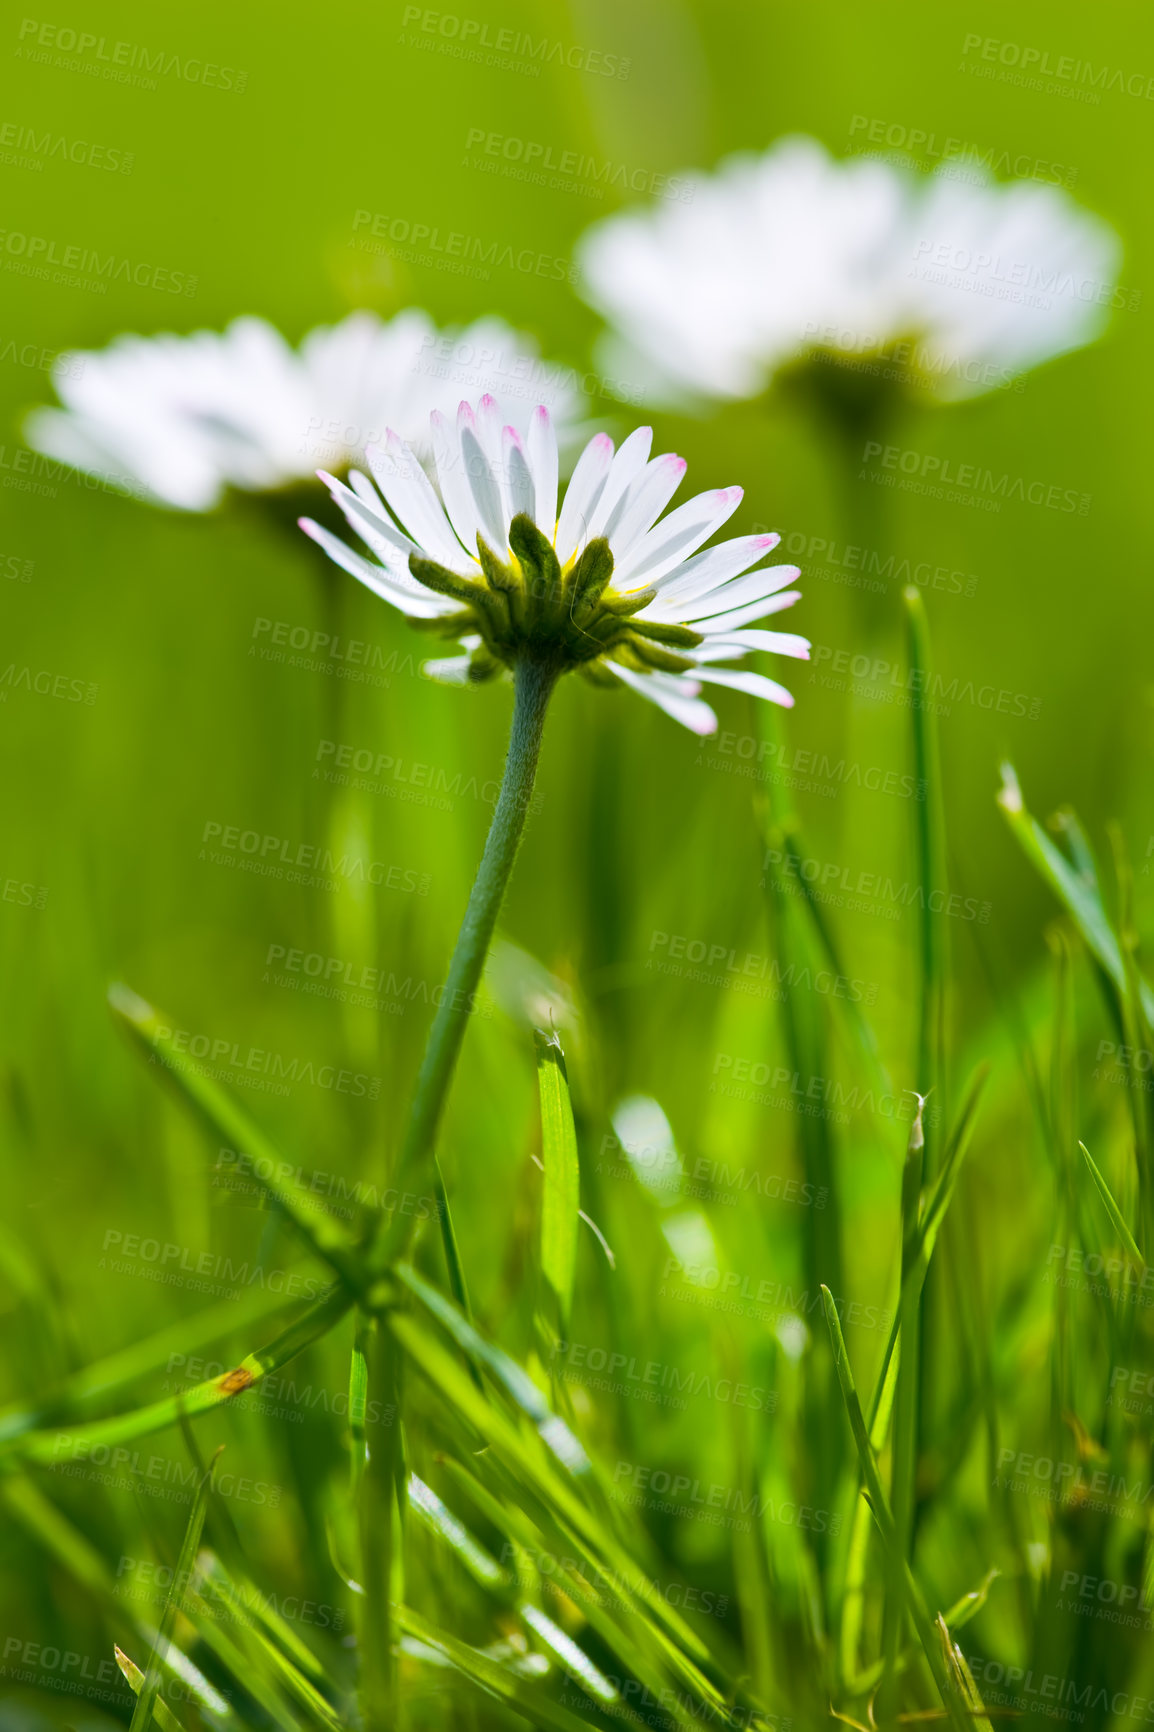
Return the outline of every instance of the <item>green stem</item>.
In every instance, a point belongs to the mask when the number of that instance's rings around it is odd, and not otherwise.
[[[430,1166],[445,1103],[467,1023],[468,1009],[481,981],[485,961],[520,842],[533,788],[547,706],[558,674],[554,667],[525,659],[515,669],[515,699],[509,746],[501,788],[484,850],[455,947],[444,992],[431,1029],[416,1086],[395,1179],[397,1187],[414,1186],[424,1166]],[[388,1266],[404,1251],[414,1221],[398,1212],[378,1240],[372,1261],[377,1270]]]

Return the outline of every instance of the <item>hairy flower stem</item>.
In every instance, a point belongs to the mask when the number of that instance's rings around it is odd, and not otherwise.
[[[416,1085],[394,1181],[399,1188],[417,1188],[431,1165],[437,1134],[467,1022],[469,1004],[473,1002],[519,846],[534,784],[546,711],[558,675],[555,667],[523,658],[514,671],[515,699],[509,746],[499,798],[453,954],[444,993],[435,1016]],[[404,1251],[414,1220],[397,1212],[376,1243],[372,1258],[374,1269],[383,1270]]]

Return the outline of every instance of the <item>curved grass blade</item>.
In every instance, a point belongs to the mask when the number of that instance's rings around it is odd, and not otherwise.
[[[35,1405],[12,1406],[0,1412],[0,1444],[24,1432],[83,1416],[85,1408],[164,1365],[176,1352],[185,1354],[214,1342],[237,1329],[261,1321],[289,1308],[283,1297],[273,1296],[254,1286],[236,1300],[224,1300],[189,1319],[175,1322],[156,1334],[78,1370],[40,1398]]]
[[[963,1732],[970,1724],[968,1710],[960,1701],[943,1660],[935,1627],[919,1586],[903,1553],[861,1408],[834,1299],[828,1288],[823,1285],[821,1290],[841,1394],[857,1453],[863,1482],[886,1551],[905,1584],[908,1611],[947,1714],[957,1732]]]
[[[353,1294],[337,1285],[267,1346],[248,1355],[234,1369],[173,1396],[85,1425],[84,1438],[88,1444],[114,1445],[173,1426],[184,1415],[192,1417],[233,1400],[330,1331],[353,1304]],[[51,1463],[75,1434],[68,1430],[31,1431],[8,1441],[0,1450],[0,1459]]]
[[[139,1698],[145,1682],[145,1675],[140,1669],[120,1647],[114,1644],[114,1653],[119,1669],[135,1695]],[[153,1713],[156,1723],[165,1732],[185,1732],[180,1722],[168,1707],[162,1696],[158,1695],[153,1706]]]
[[[1072,918],[1087,947],[1109,976],[1119,995],[1124,996],[1127,989],[1126,971],[1119,942],[1110,924],[1095,883],[1091,884],[1069,864],[1025,807],[1015,770],[1009,763],[1002,764],[1003,786],[996,798],[1022,848]],[[1154,992],[1144,980],[1139,983],[1142,1010],[1148,1022],[1154,1023]]]
[[[576,1269],[580,1196],[580,1173],[576,1134],[564,1055],[558,1035],[535,1030],[544,1176],[541,1215],[541,1268],[544,1281],[552,1295],[562,1339],[568,1336]]]
[[[156,1009],[123,985],[114,985],[109,992],[109,1004],[153,1058],[160,1063],[182,1097],[229,1146],[252,1157],[253,1175],[318,1256],[328,1262],[359,1297],[368,1291],[368,1279],[356,1246],[341,1224],[316,1206],[316,1198],[293,1177],[293,1164],[284,1160],[263,1133],[211,1078],[191,1065],[176,1048],[171,1028]]]
[[[538,1683],[520,1676],[494,1659],[434,1626],[408,1606],[397,1606],[394,1613],[399,1627],[426,1647],[441,1655],[452,1667],[490,1696],[494,1696],[544,1732],[588,1732],[591,1722],[578,1716],[551,1698]]]
[[[1146,1267],[1145,1260],[1104,1178],[1085,1145],[1079,1140],[1079,1145],[1107,1214],[1125,1250],[1141,1273]]]
[[[129,1732],[146,1732],[162,1685],[163,1671],[177,1617],[183,1607],[200,1543],[216,1462],[221,1452],[221,1445],[200,1480],[192,1504],[174,1575],[168,1593],[156,1639],[146,1668],[144,1681],[136,1700]]]

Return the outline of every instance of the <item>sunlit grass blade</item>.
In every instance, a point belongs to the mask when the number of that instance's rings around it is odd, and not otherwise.
[[[1125,994],[1127,986],[1125,967],[1120,947],[1096,888],[1088,885],[1084,877],[1071,866],[1025,807],[1018,779],[1012,766],[1006,762],[1002,767],[1003,785],[997,800],[1023,850],[1045,879],[1070,916],[1089,950],[1105,971],[1119,994]],[[1154,991],[1142,980],[1140,990],[1143,1013],[1148,1021],[1154,1023]]]
[[[901,1571],[905,1585],[908,1610],[925,1657],[950,1721],[959,1732],[969,1724],[969,1717],[953,1686],[943,1661],[935,1630],[921,1590],[903,1554],[861,1408],[834,1300],[828,1288],[823,1286],[822,1295],[842,1399],[857,1452],[863,1484],[888,1556]]]
[[[559,1038],[536,1030],[537,1067],[540,1107],[544,1180],[541,1210],[541,1269],[546,1286],[551,1294],[562,1339],[568,1336],[576,1267],[580,1189],[580,1173],[576,1135],[565,1061]]]
[[[1146,1269],[1145,1259],[1125,1219],[1104,1178],[1084,1143],[1079,1142],[1079,1146],[1110,1221],[1123,1247],[1140,1273]]]
[[[941,775],[935,711],[929,703],[914,701],[911,710],[915,773],[923,798],[911,802],[914,811],[917,872],[921,893],[918,1043],[914,1086],[923,1095],[937,1095],[940,1105],[948,1095],[945,1062],[947,957],[945,839]],[[906,610],[911,683],[915,694],[930,690],[932,665],[928,623],[920,590],[911,586],[902,593]],[[938,1164],[936,1140],[931,1133],[926,1156],[927,1171],[934,1172]]]
[[[279,1369],[316,1340],[328,1334],[353,1304],[352,1294],[337,1285],[265,1348],[247,1355],[234,1369],[182,1392],[108,1418],[84,1422],[84,1440],[89,1447],[119,1444],[173,1426],[184,1415],[192,1417],[232,1401],[272,1372]],[[73,1433],[67,1429],[29,1432],[9,1440],[0,1450],[0,1456],[32,1462],[50,1462],[58,1458],[62,1445]]]
[[[31,1430],[81,1417],[87,1409],[166,1364],[175,1354],[188,1355],[238,1330],[290,1308],[283,1299],[254,1286],[235,1300],[229,1299],[191,1317],[177,1321],[157,1333],[81,1369],[45,1393],[34,1404],[14,1405],[0,1412],[0,1442]]]
[[[124,986],[116,985],[109,990],[109,1003],[132,1033],[160,1065],[180,1095],[229,1147],[251,1156],[253,1175],[318,1256],[328,1262],[356,1294],[366,1292],[368,1283],[356,1245],[339,1221],[318,1208],[316,1198],[294,1178],[294,1163],[285,1160],[253,1122],[202,1069],[190,1063],[175,1045],[172,1028],[158,1011]]]
[[[458,1672],[490,1697],[495,1697],[535,1726],[550,1732],[586,1732],[591,1722],[574,1713],[552,1698],[540,1682],[524,1676],[437,1627],[408,1606],[395,1608],[399,1627],[420,1643],[443,1656]]]
[[[272,1634],[251,1612],[219,1559],[213,1559],[212,1569],[204,1575],[205,1592],[203,1600],[211,1615],[218,1611],[237,1631],[236,1652],[249,1660],[238,1680],[248,1688],[255,1672],[263,1668],[271,1685],[278,1687],[304,1714],[306,1718],[325,1732],[342,1732],[344,1723],[333,1707],[298,1663],[295,1654],[286,1653]],[[302,1646],[294,1640],[294,1650]]]
[[[114,1654],[119,1669],[135,1695],[139,1698],[145,1683],[145,1675],[141,1670],[120,1647],[114,1645]],[[165,1732],[184,1732],[184,1728],[165,1702],[162,1696],[158,1694],[153,1704],[153,1716],[157,1725]]]
[[[163,1669],[177,1618],[183,1607],[199,1547],[218,1450],[199,1482],[192,1503],[176,1566],[162,1614],[157,1638],[147,1664],[144,1681],[135,1703],[129,1732],[146,1732],[162,1685]]]

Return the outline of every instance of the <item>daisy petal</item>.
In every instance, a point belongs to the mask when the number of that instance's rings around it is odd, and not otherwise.
[[[557,440],[548,409],[542,405],[535,409],[530,420],[527,438],[527,458],[534,482],[534,496],[533,517],[537,525],[548,538],[552,539],[557,525],[557,498],[559,461]]]
[[[402,612],[416,618],[435,618],[454,610],[456,604],[448,598],[439,596],[410,580],[412,590],[404,586],[402,579],[372,564],[323,527],[308,519],[300,519],[301,529],[323,549],[334,562]]]
[[[791,566],[774,566],[750,572],[691,600],[668,605],[665,616],[673,620],[701,620],[753,601],[769,597],[796,579],[800,574],[798,568]]]
[[[758,601],[698,623],[698,628],[708,637],[715,633],[725,633],[734,631],[776,612],[783,611],[801,599],[801,592],[797,590],[779,593],[763,601]]]
[[[507,482],[510,519],[522,513],[533,517],[535,506],[535,484],[520,437],[512,427],[506,426],[502,434],[502,452]]]
[[[433,560],[459,571],[463,569],[462,555],[442,505],[411,448],[390,430],[384,449],[373,445],[366,454],[375,479],[394,516]]]
[[[563,569],[589,538],[589,526],[602,494],[614,455],[614,443],[606,433],[598,433],[586,446],[576,464],[563,501],[556,533],[555,551]]]
[[[508,527],[499,489],[486,455],[479,440],[471,410],[469,410],[467,419],[459,425],[462,459],[481,529],[496,551],[501,553],[507,544]],[[462,404],[461,408],[463,417],[468,406]]]
[[[590,519],[588,538],[594,539],[605,534],[605,528],[618,502],[644,472],[648,463],[653,436],[651,427],[643,427],[635,430],[625,439],[614,457],[602,492]]]
[[[692,653],[697,660],[721,660],[754,651],[779,654],[802,660],[808,660],[811,646],[809,640],[796,634],[759,630],[739,630],[721,634],[707,633],[706,642]]]
[[[735,670],[701,667],[700,678],[710,683],[742,691],[788,708],[792,708],[795,700],[787,689],[765,676],[749,670],[741,669]]]
[[[695,681],[659,673],[641,675],[614,662],[608,662],[609,670],[639,694],[655,704],[673,719],[700,737],[715,733],[718,725],[716,716],[710,706],[695,695],[699,688]]]
[[[650,462],[640,478],[616,504],[603,532],[609,540],[614,554],[615,571],[640,539],[648,533],[679,487],[687,466],[685,460],[669,453]]]
[[[438,483],[450,522],[464,550],[471,555],[475,551],[477,533],[481,525],[465,466],[459,427],[445,418],[440,411],[434,411],[430,416],[431,436]]]
[[[626,563],[632,588],[639,579],[659,589],[661,604],[697,595],[748,569],[778,544],[780,536],[763,534],[733,538],[688,558],[731,515],[741,497],[741,489],[726,489],[698,496],[674,512],[648,536],[639,557]]]

